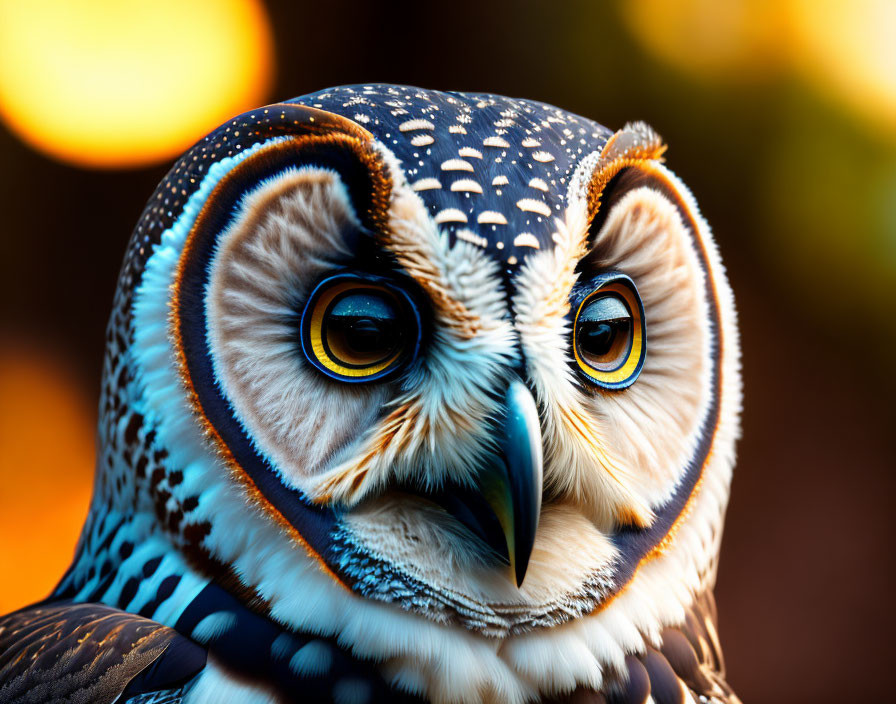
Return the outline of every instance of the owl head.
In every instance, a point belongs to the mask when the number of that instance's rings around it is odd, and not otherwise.
[[[284,625],[335,635],[359,653],[387,661],[395,679],[436,690],[461,674],[476,688],[488,670],[510,692],[518,681],[588,677],[589,667],[623,657],[635,642],[680,617],[691,598],[712,583],[732,467],[740,400],[737,333],[732,298],[715,245],[689,191],[663,164],[664,145],[648,126],[635,122],[616,132],[544,103],[373,84],[331,89],[243,114],[214,131],[178,161],[151,199],[131,241],[119,284],[106,357],[97,502],[140,518],[145,535],[166,541],[202,573],[250,593]],[[538,669],[559,638],[577,645],[568,662]]]

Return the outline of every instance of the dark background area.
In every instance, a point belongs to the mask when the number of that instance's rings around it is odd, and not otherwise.
[[[504,94],[546,101],[616,128],[635,118],[650,122],[668,143],[667,163],[690,186],[715,233],[731,279],[740,313],[745,393],[743,427],[716,591],[730,682],[746,702],[882,701],[891,697],[894,573],[891,524],[896,472],[894,343],[896,332],[896,84],[856,96],[818,58],[826,52],[860,72],[867,56],[847,53],[839,35],[856,29],[834,14],[818,19],[800,3],[653,2],[490,3],[461,1],[412,4],[268,1],[276,70],[269,102],[332,85],[375,81]],[[0,423],[0,440],[29,447],[0,461],[0,508],[7,507],[0,544],[2,581],[15,582],[22,563],[11,548],[33,532],[27,555],[53,568],[29,596],[17,592],[0,605],[8,609],[42,596],[70,556],[92,479],[89,465],[73,458],[90,440],[100,379],[104,329],[124,248],[142,207],[171,162],[124,170],[90,170],[63,164],[33,151],[0,125]],[[53,529],[65,499],[74,503],[64,537]],[[854,13],[877,4],[858,2]]]

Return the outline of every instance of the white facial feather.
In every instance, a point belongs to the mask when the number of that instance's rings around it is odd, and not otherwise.
[[[206,296],[209,325],[209,340],[217,379],[259,451],[270,458],[287,483],[309,492],[314,477],[325,469],[341,448],[357,440],[359,429],[371,426],[380,407],[390,399],[382,386],[340,384],[322,376],[302,355],[298,332],[302,304],[317,280],[345,265],[352,256],[343,238],[359,226],[344,187],[335,172],[307,167],[291,170],[262,185],[244,199],[232,226],[219,237]]]

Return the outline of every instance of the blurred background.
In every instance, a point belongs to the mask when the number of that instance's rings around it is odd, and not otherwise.
[[[745,401],[744,430],[723,547],[717,594],[730,681],[746,702],[830,702],[889,699],[894,628],[893,506],[896,471],[894,345],[896,341],[896,4],[890,0],[656,0],[494,3],[462,0],[414,3],[258,0],[0,0],[0,614],[45,596],[68,564],[89,500],[104,329],[125,244],[146,200],[177,155],[225,118],[249,108],[337,84],[378,81],[511,95],[547,101],[616,128],[633,119],[647,120],[667,139],[667,163],[690,185],[714,229],[738,300],[744,352]]]

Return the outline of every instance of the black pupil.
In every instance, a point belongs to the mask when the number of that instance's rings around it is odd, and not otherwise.
[[[325,338],[331,353],[340,363],[363,367],[380,361],[399,347],[401,334],[399,313],[392,300],[385,294],[372,291],[349,293],[335,302],[330,310],[326,324]]]
[[[377,319],[366,317],[351,318],[347,316],[338,322],[342,330],[346,345],[351,351],[361,355],[368,355],[383,351],[393,346],[395,341],[393,321],[385,319]]]
[[[616,336],[622,325],[618,322],[603,322],[589,321],[584,323],[580,329],[579,342],[581,349],[586,353],[598,357],[606,355],[611,351]]]

